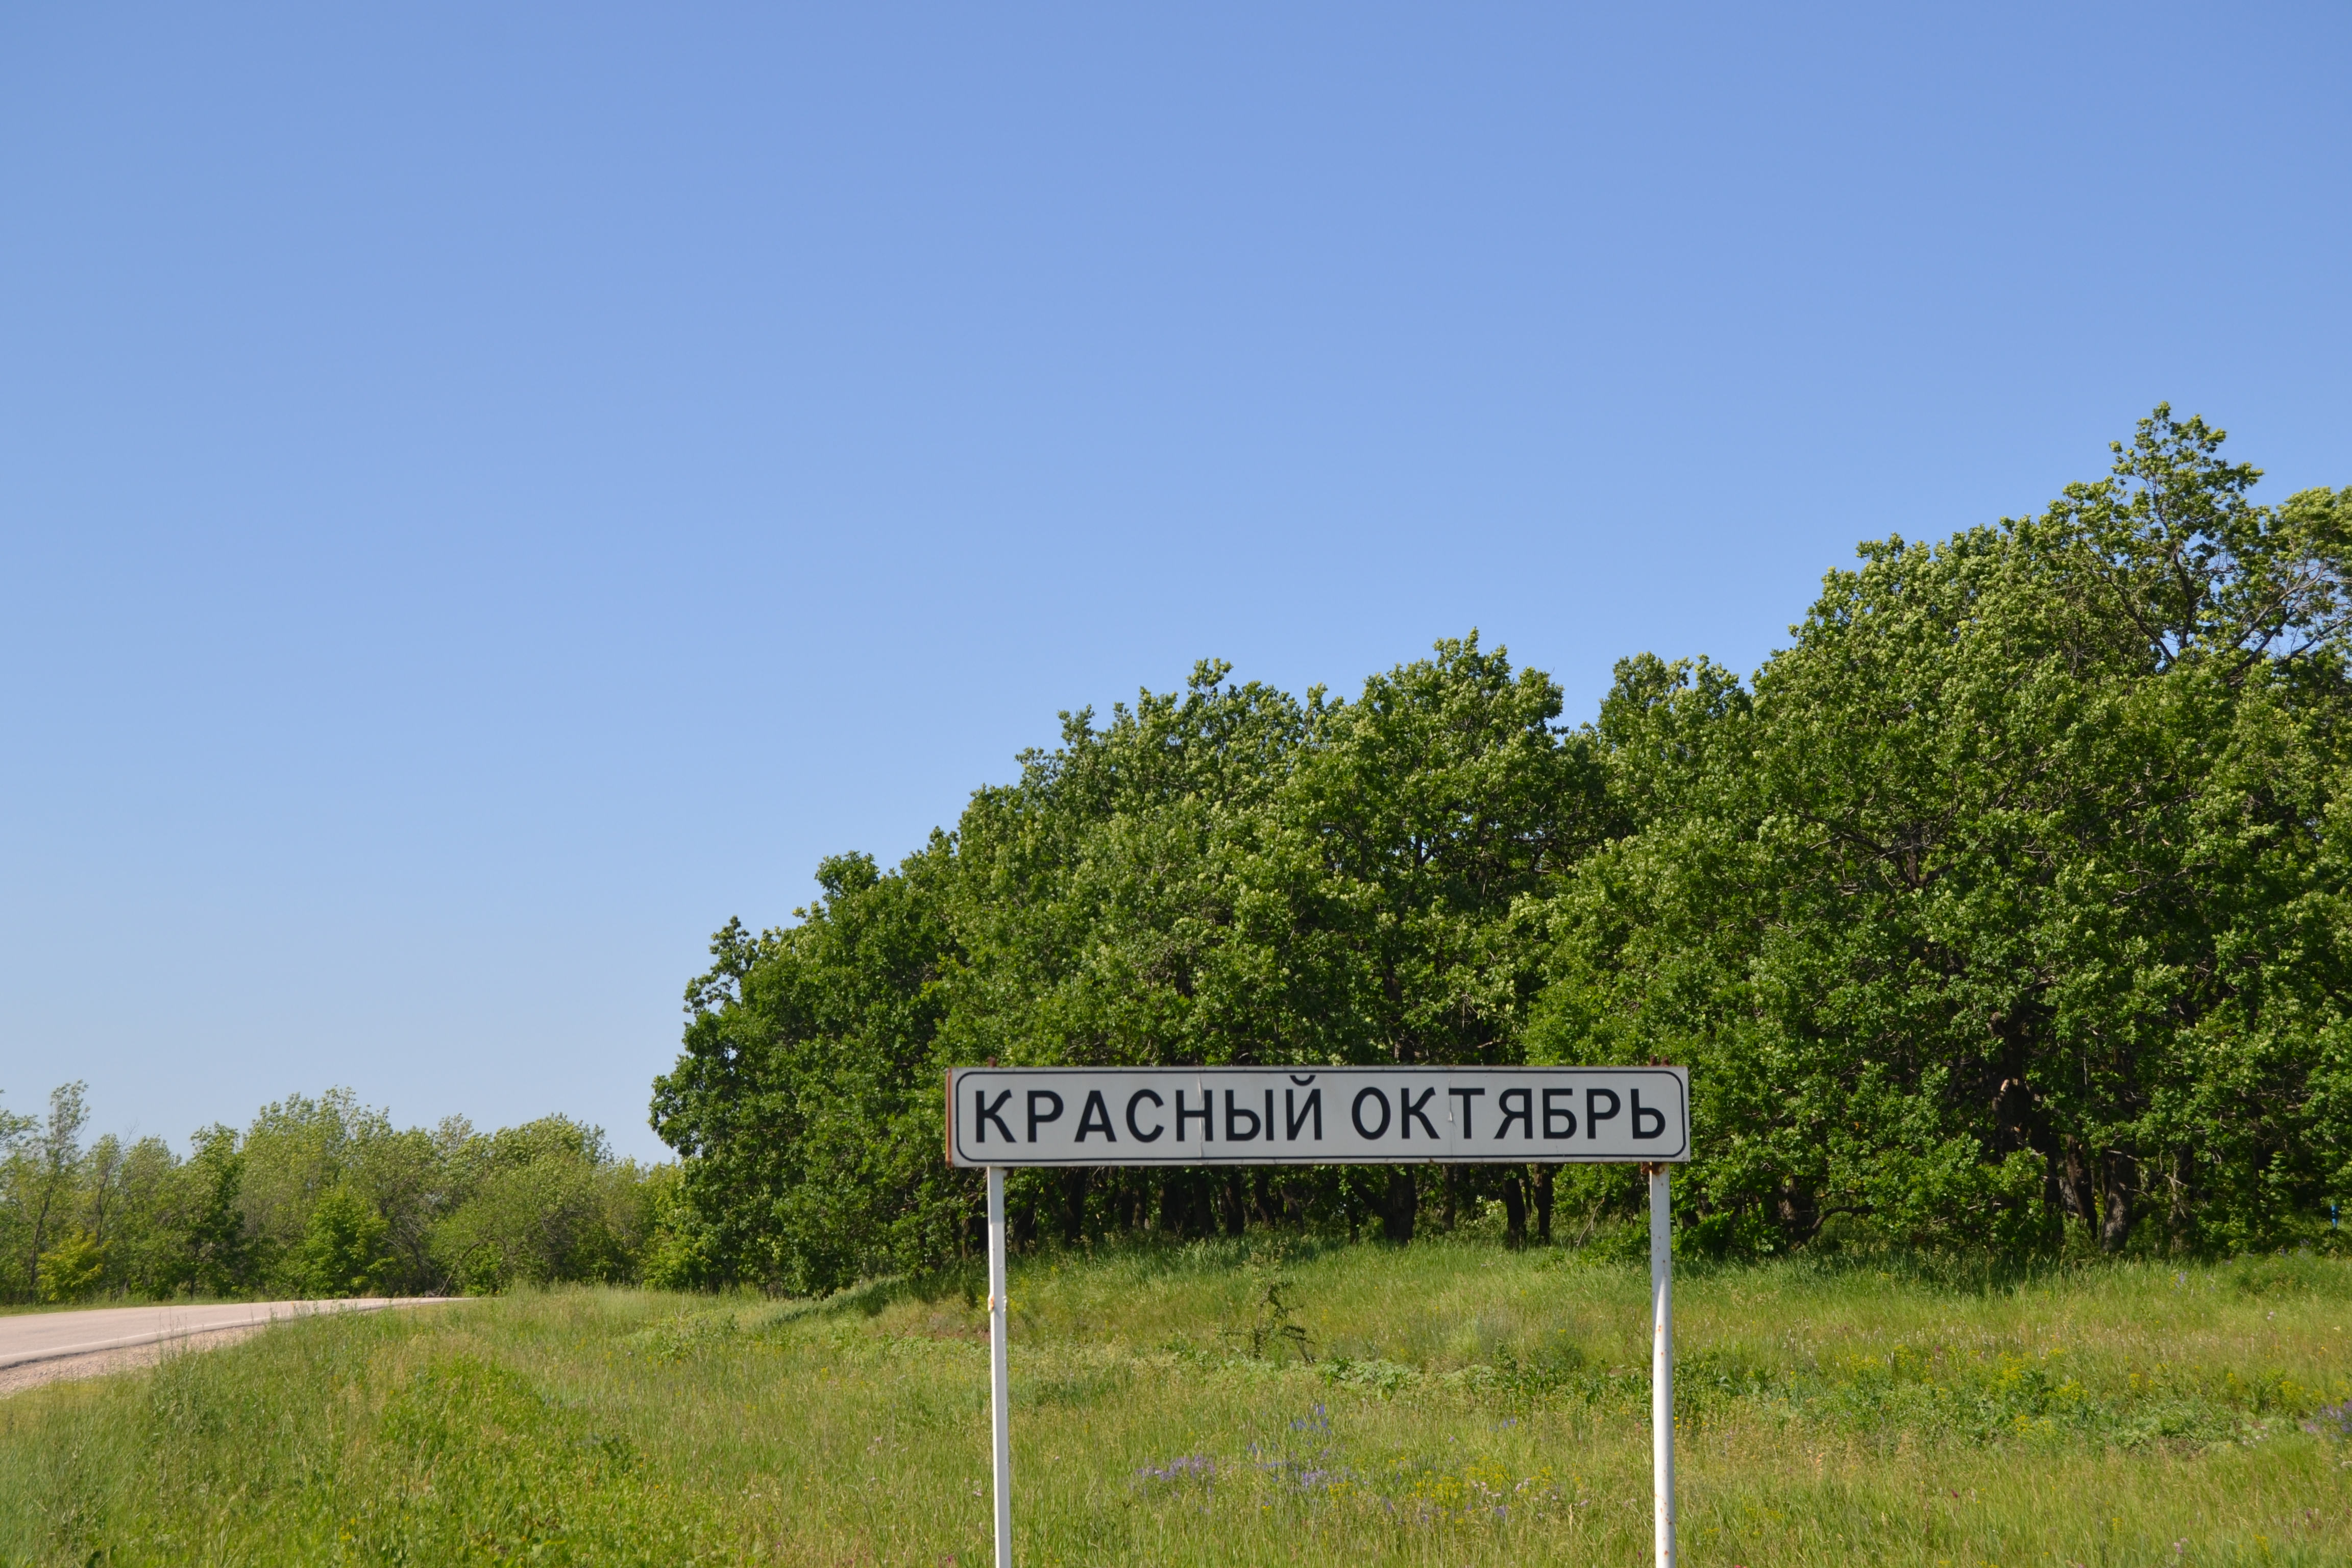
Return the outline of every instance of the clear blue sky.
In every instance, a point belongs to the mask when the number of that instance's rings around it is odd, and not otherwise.
[[[1471,626],[1559,678],[1585,718],[1621,655],[1706,653],[1752,668],[1863,536],[1932,536],[2042,505],[2159,398],[2223,423],[2274,492],[2352,480],[2352,8],[2275,6],[287,5],[13,5],[0,19],[0,1100],[29,1110],[59,1079],[87,1078],[100,1123],[170,1136],[338,1083],[407,1121],[582,1115],[645,1154],[647,1082],[674,1055],[680,990],[721,921],[784,922],[827,851],[903,855],[1071,709],[1172,685],[1203,655],[1288,687],[1356,682]]]

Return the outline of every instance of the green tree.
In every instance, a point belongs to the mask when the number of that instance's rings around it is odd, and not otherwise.
[[[977,1183],[939,1166],[939,1071],[947,1065],[1689,1060],[1696,1069],[1703,1155],[1680,1191],[1699,1246],[1766,1249],[1850,1235],[1927,1245],[2242,1247],[2294,1233],[2347,1186],[2352,1077],[2345,897],[2352,858],[2346,568],[2352,500],[2326,489],[2257,505],[2254,469],[2222,460],[2221,432],[2158,409],[2098,481],[2070,487],[2044,513],[1925,543],[1868,542],[1750,684],[1706,660],[1626,659],[1593,724],[1565,729],[1558,685],[1466,637],[1371,679],[1354,700],[1295,699],[1204,662],[1182,689],[1065,717],[1060,746],[1023,755],[1017,782],[976,791],[955,828],[888,873],[860,855],[824,862],[820,902],[756,938],[731,921],[690,991],[684,1053],[656,1091],[655,1124],[684,1158],[671,1227],[694,1271],[810,1290],[938,1260],[973,1244]],[[1447,1216],[1495,1194],[1515,1239],[1550,1212],[1549,1172],[1030,1172],[1010,1184],[1015,1237],[1378,1217],[1402,1241],[1433,1192]],[[1633,1195],[1622,1175],[1576,1175],[1580,1207]]]
[[[109,1289],[121,1294],[150,1298],[172,1295],[185,1277],[184,1256],[187,1237],[177,1228],[176,1198],[184,1167],[162,1138],[147,1137],[123,1149],[113,1174],[113,1197],[104,1212],[101,1237],[106,1247]]]
[[[1302,931],[1313,932],[1326,980],[1318,1012],[1328,1060],[1494,1065],[1523,1059],[1522,1026],[1539,984],[1543,931],[1534,907],[1601,837],[1611,820],[1590,736],[1561,732],[1561,691],[1542,671],[1512,669],[1505,649],[1481,650],[1476,636],[1438,643],[1435,656],[1370,679],[1357,701],[1318,709],[1316,733],[1276,799],[1285,850],[1279,869]],[[1412,1237],[1422,1172],[1391,1167],[1381,1201],[1383,1229],[1395,1241]],[[1448,1208],[1463,1190],[1501,1177],[1517,1229],[1524,1227],[1519,1173],[1446,1172]]]
[[[1065,715],[1061,747],[1024,754],[1017,784],[976,792],[958,827],[953,874],[937,873],[957,961],[948,973],[941,1060],[1093,1065],[1326,1060],[1311,1035],[1322,1016],[1326,977],[1300,939],[1286,891],[1260,868],[1276,835],[1276,797],[1311,732],[1321,694],[1302,704],[1261,684],[1224,685],[1228,666],[1202,662],[1180,692],[1142,694],[1097,728],[1089,710]],[[1086,1230],[1154,1223],[1174,1233],[1242,1225],[1248,1208],[1269,1198],[1265,1182],[1199,1173],[1076,1172],[1017,1175],[1010,1192],[1015,1229],[1025,1237],[1050,1225],[1073,1242]],[[959,1182],[966,1219],[977,1224],[977,1185]],[[918,1112],[936,1125],[938,1095],[921,1093]],[[1288,1202],[1314,1195],[1294,1181]]]
[[[26,1266],[32,1255],[27,1249],[24,1184],[33,1168],[25,1154],[27,1137],[39,1126],[37,1118],[0,1109],[0,1299],[17,1299],[27,1290],[30,1275]]]
[[[180,1239],[172,1282],[192,1294],[233,1296],[253,1289],[261,1273],[241,1201],[245,1163],[235,1130],[216,1124],[198,1131],[191,1158],[180,1167],[170,1199],[173,1212],[170,1224]]]
[[[329,1298],[380,1295],[398,1265],[389,1247],[389,1223],[352,1183],[343,1181],[326,1190],[311,1206],[298,1255],[300,1279],[310,1295]]]
[[[5,1204],[26,1294],[36,1300],[44,1299],[41,1274],[43,1258],[64,1233],[74,1229],[71,1215],[82,1156],[80,1136],[87,1123],[86,1085],[79,1081],[57,1087],[50,1095],[48,1115],[36,1123],[17,1117],[0,1121],[0,1137],[5,1137],[5,1163],[0,1163],[0,1201]]]
[[[1355,704],[1224,683],[1226,666],[1204,662],[1180,692],[1142,694],[1099,727],[1089,711],[1065,715],[1061,747],[1024,756],[1018,783],[976,792],[957,829],[887,874],[862,856],[835,857],[819,868],[824,898],[790,928],[751,938],[734,921],[713,940],[713,967],[689,987],[685,1053],[656,1088],[655,1125],[687,1157],[682,1178],[710,1268],[806,1290],[947,1258],[973,1241],[978,1184],[940,1165],[940,1072],[953,1061],[1109,1064],[1507,1059],[1539,974],[1542,925],[1517,911],[1599,835],[1601,775],[1587,740],[1558,731],[1559,689],[1470,638],[1371,680]],[[1364,1183],[1339,1173],[1021,1173],[1012,1191],[1016,1230],[1160,1227],[1181,1233],[1286,1215],[1351,1213]],[[1387,1199],[1409,1236],[1417,1184],[1409,1174]]]
[[[866,857],[835,857],[820,868],[824,898],[794,929],[749,940],[733,922],[713,941],[714,967],[688,994],[695,1014],[677,1068],[656,1083],[655,1119],[667,1142],[688,1155],[685,1196],[700,1216],[699,1245],[727,1275],[810,1289],[838,1282],[891,1258],[926,1256],[949,1244],[963,1206],[952,1174],[939,1169],[940,1114],[933,1041],[945,1000],[939,982],[947,947],[929,874],[941,857],[935,851],[885,877]]]
[[[435,1257],[448,1279],[469,1293],[494,1293],[523,1284],[624,1281],[637,1279],[651,1222],[651,1196],[635,1164],[614,1159],[600,1130],[553,1116],[473,1141],[460,1155],[478,1166],[464,1202],[434,1227],[430,1240]]]
[[[75,1227],[58,1238],[57,1244],[40,1256],[38,1281],[41,1300],[53,1303],[79,1301],[94,1292],[103,1281],[107,1265],[105,1246],[89,1232]]]
[[[1864,546],[1859,568],[1832,574],[1793,645],[1767,662],[1747,700],[1696,666],[1625,665],[1598,727],[1641,826],[1591,862],[1552,911],[1560,940],[1535,1038],[1547,1056],[1686,1057],[1697,1067],[1704,1159],[1686,1187],[1696,1218],[1726,1245],[1789,1245],[1838,1226],[1914,1242],[2053,1243],[2065,1226],[2111,1249],[2140,1234],[2152,1245],[2237,1245],[2272,1235],[2323,1198],[2322,1152],[2340,1145],[2331,1086],[2342,1081],[2344,839],[2343,498],[2306,491],[2273,512],[2247,500],[2254,471],[2220,461],[2220,433],[2158,410],[2100,483],[2074,486],[2040,518],[1970,531],[1932,548],[1895,539]]]

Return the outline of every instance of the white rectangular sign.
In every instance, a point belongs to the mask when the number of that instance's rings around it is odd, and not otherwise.
[[[1233,1067],[1207,1068],[955,1068],[948,1074],[947,1153],[956,1166],[1097,1166],[1444,1163],[1669,1163],[1690,1159],[1687,1068],[1358,1067],[1318,1068]]]

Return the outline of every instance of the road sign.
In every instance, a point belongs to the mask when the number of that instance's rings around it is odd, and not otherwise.
[[[1467,1163],[1677,1163],[1689,1159],[1688,1073],[1685,1068],[958,1068],[949,1073],[947,1137],[949,1163],[968,1167]]]
[[[1687,1068],[1233,1067],[1199,1068],[953,1068],[947,1075],[946,1155],[951,1165],[987,1169],[994,1522],[997,1568],[1013,1568],[1004,1177],[1007,1168],[1444,1163],[1640,1163],[1649,1173],[1653,1325],[1653,1436],[1655,1568],[1675,1568],[1669,1165],[1689,1160],[1692,1139]]]

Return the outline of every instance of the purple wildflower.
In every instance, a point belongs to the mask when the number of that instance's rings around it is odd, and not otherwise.
[[[1215,1462],[1204,1454],[1178,1458],[1159,1468],[1148,1466],[1138,1470],[1139,1479],[1146,1480],[1172,1481],[1192,1479],[1213,1480],[1216,1469]]]

